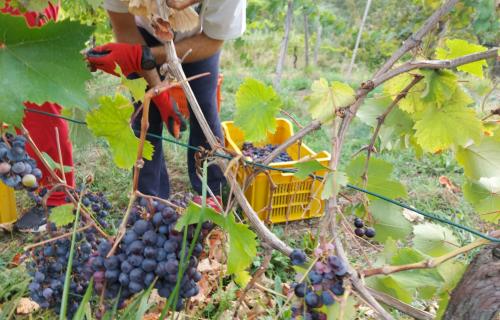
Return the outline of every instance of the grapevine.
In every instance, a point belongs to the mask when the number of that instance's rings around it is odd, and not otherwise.
[[[459,39],[441,39],[433,49],[434,39],[423,38],[436,29],[458,1],[447,0],[402,45],[373,76],[354,89],[346,83],[322,79],[313,82],[308,102],[313,120],[281,144],[264,144],[260,141],[247,141],[241,145],[242,155],[227,151],[208,125],[186,78],[172,41],[165,42],[166,63],[161,69],[170,73],[166,81],[148,89],[143,99],[140,137],[132,152],[113,139],[113,130],[97,120],[105,108],[97,107],[83,123],[102,131],[98,135],[107,138],[114,152],[123,156],[121,168],[134,166],[133,184],[129,196],[129,205],[116,235],[110,237],[98,227],[114,231],[110,216],[113,206],[102,193],[70,188],[52,169],[48,171],[57,183],[52,189],[39,189],[41,174],[35,161],[26,154],[25,146],[30,134],[18,135],[4,134],[0,143],[0,180],[16,190],[25,190],[39,206],[55,189],[67,192],[67,202],[81,206],[83,218],[73,229],[76,235],[71,280],[63,284],[71,243],[66,229],[53,226],[47,239],[28,248],[28,269],[31,280],[28,293],[42,308],[52,309],[64,317],[74,316],[93,277],[94,293],[101,298],[96,316],[101,317],[103,311],[110,311],[114,302],[121,308],[153,287],[166,302],[160,318],[164,318],[167,311],[185,309],[188,301],[200,292],[198,260],[204,249],[205,239],[216,223],[228,233],[227,270],[235,281],[247,280],[248,270],[257,253],[251,245],[245,246],[239,233],[255,232],[267,251],[264,269],[268,268],[272,249],[290,257],[290,264],[297,274],[293,285],[276,286],[275,296],[289,299],[278,306],[280,316],[286,313],[294,319],[325,319],[335,307],[339,309],[339,317],[343,318],[348,298],[373,310],[377,318],[392,319],[393,310],[382,307],[381,303],[414,317],[427,319],[430,313],[416,308],[409,300],[422,298],[421,281],[407,281],[415,287],[405,288],[406,277],[428,276],[441,309],[446,306],[448,295],[457,279],[444,279],[438,266],[458,256],[491,242],[498,242],[498,233],[487,234],[459,224],[456,220],[425,213],[404,204],[412,194],[395,176],[391,163],[375,155],[388,144],[411,146],[419,153],[453,153],[464,174],[463,192],[484,221],[497,223],[498,187],[494,170],[475,158],[497,159],[498,133],[497,109],[485,116],[472,106],[469,89],[457,75],[463,72],[482,78],[486,59],[498,57],[498,49],[471,44]],[[210,146],[197,160],[220,166],[229,184],[229,207],[219,216],[210,215],[196,227],[192,217],[185,220],[189,199],[165,200],[143,195],[137,190],[140,171],[152,151],[145,140],[147,135],[150,101],[155,95],[174,86],[181,86]],[[280,169],[291,185],[286,191],[294,200],[296,188],[292,184],[305,178],[320,186],[325,214],[319,226],[318,236],[308,242],[310,257],[301,249],[294,249],[259,219],[238,182],[237,165],[245,162],[245,169],[252,173]],[[286,150],[323,125],[331,135],[331,159],[328,168],[311,157],[292,168],[285,168],[292,159]],[[348,130],[356,116],[373,130],[369,144],[356,153],[346,169],[340,162]],[[288,104],[276,93],[263,90],[262,96],[249,95],[264,102],[254,113],[264,118],[261,124],[271,134],[275,129],[271,109],[278,110]],[[237,302],[244,307],[244,296],[266,270],[259,270],[250,281],[237,284],[245,289]],[[237,200],[250,226],[235,223],[231,208]],[[414,222],[405,216],[402,208],[419,213],[431,220]],[[361,246],[352,246],[349,240],[364,242],[377,252],[377,260],[370,261],[372,252]],[[383,101],[382,108],[361,109],[367,99]],[[117,120],[116,132],[130,129],[126,116]],[[5,116],[0,110],[1,120],[20,125],[18,114]],[[360,203],[357,195],[339,192],[344,187],[364,192]],[[240,250],[243,263],[234,264],[234,246]],[[444,268],[459,268],[465,265],[457,258]],[[464,132],[448,129],[463,120]],[[107,110],[125,110],[120,106],[109,103]],[[7,37],[0,49],[14,47]],[[360,249],[367,266],[356,259]],[[267,167],[272,162],[280,162],[283,168]],[[249,185],[256,176],[250,174],[245,183]],[[64,285],[69,286],[69,295],[63,294]],[[326,172],[322,178],[314,173],[320,170]],[[414,53],[411,60],[403,61],[409,53]],[[474,241],[470,233],[483,238]],[[199,217],[206,218],[204,207]],[[179,82],[173,84],[169,82],[173,77]],[[65,298],[69,303],[65,314]],[[456,233],[449,226],[461,229]],[[274,191],[272,179],[268,186]],[[392,286],[399,290],[385,290]],[[380,85],[383,95],[376,90]],[[339,196],[348,200],[348,205]]]

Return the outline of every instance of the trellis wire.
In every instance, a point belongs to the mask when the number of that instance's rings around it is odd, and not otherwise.
[[[350,184],[346,184],[346,187],[368,194],[398,206],[414,212],[430,219],[441,222],[470,233],[493,242],[500,243],[500,238],[495,238],[471,228],[438,216],[437,215],[420,210],[398,201],[354,185]],[[86,122],[68,117],[30,108],[26,108],[26,111],[62,119],[76,124],[87,125]],[[195,151],[202,151],[202,149],[167,137],[160,136],[155,134],[147,133],[147,136],[163,140],[167,142],[176,144]],[[277,168],[253,162],[248,160],[244,160],[245,163],[251,166],[258,167],[262,169],[278,171],[286,173],[294,173],[298,170],[294,169]],[[232,160],[231,156],[215,152],[214,155],[215,156],[229,160]],[[315,179],[323,180],[323,177],[313,175],[309,175]],[[139,130],[134,130],[135,132],[139,132]]]

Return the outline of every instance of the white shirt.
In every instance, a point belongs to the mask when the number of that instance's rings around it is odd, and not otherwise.
[[[227,40],[234,39],[242,35],[246,27],[246,0],[203,0],[200,15],[200,28],[195,33],[202,31],[210,38],[220,40]],[[120,13],[128,13],[128,3],[120,0],[104,0],[104,8],[109,11]],[[136,21],[137,25],[146,29],[150,34],[154,35],[153,30],[149,23],[148,19],[144,17],[136,16]],[[192,32],[187,35],[176,35],[176,42],[193,34]]]

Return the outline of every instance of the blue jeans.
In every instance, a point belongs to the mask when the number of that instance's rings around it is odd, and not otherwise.
[[[186,63],[182,65],[184,71],[187,77],[209,71],[210,75],[190,82],[192,90],[213,133],[223,142],[223,138],[220,120],[218,115],[216,94],[219,71],[220,51],[204,60],[192,63]],[[142,193],[168,199],[170,192],[169,178],[164,156],[161,140],[147,136],[147,140],[151,142],[155,149],[152,160],[145,160],[144,166],[140,172],[138,189]],[[194,115],[191,111],[189,131],[189,144],[196,147],[201,146],[210,150],[209,145]],[[222,170],[217,166],[213,165],[208,168],[208,185],[215,195],[220,194],[222,186],[226,183]],[[197,193],[201,194],[202,184],[196,173],[195,156],[195,150],[188,149],[187,156],[189,178],[193,188]],[[152,102],[149,115],[149,133],[161,136],[163,131],[163,123],[159,111]],[[139,29],[149,47],[160,45],[157,40],[140,27]],[[137,136],[140,129],[141,112],[134,121],[133,126]]]

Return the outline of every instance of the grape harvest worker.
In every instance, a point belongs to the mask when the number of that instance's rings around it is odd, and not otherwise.
[[[57,145],[56,133],[55,129],[58,128],[62,159],[64,166],[73,167],[72,147],[69,137],[69,127],[65,120],[37,113],[26,111],[22,124],[26,127],[35,143],[41,152],[47,153],[50,157],[58,162],[59,157]],[[50,20],[57,21],[59,7],[49,2],[47,7],[41,12],[34,12],[30,11],[22,14],[18,9],[10,6],[10,0],[5,2],[5,7],[0,9],[2,14],[9,14],[15,16],[19,16],[23,15],[27,24],[31,28],[41,27]],[[21,231],[42,231],[45,223],[45,214],[41,208],[35,206],[27,212],[15,223],[15,227]],[[62,107],[56,103],[46,102],[40,105],[26,101],[24,104],[26,108],[37,110],[58,115],[61,113]],[[49,187],[54,184],[47,169],[41,164],[40,160],[31,148],[27,145],[26,150],[30,157],[36,160],[43,175],[39,185]],[[66,203],[65,198],[65,194],[62,190],[52,193],[47,202],[48,207],[58,206]],[[74,175],[73,170],[64,174],[69,186],[74,186]]]
[[[221,47],[225,41],[239,37],[245,30],[246,0],[207,0],[199,2],[199,27],[193,32],[176,34],[174,40],[178,57],[183,57],[188,51],[192,50],[183,62],[182,67],[187,77],[207,72],[211,75],[190,82],[191,87],[210,127],[215,135],[223,141],[221,126],[217,110],[216,95]],[[132,15],[129,11],[127,2],[119,0],[104,0],[104,7],[109,14],[116,42],[97,47],[93,50],[107,54],[88,57],[89,63],[96,68],[112,74],[117,63],[127,76],[136,72],[145,78],[150,86],[156,85],[160,80],[156,69],[149,70],[144,66],[152,64],[158,66],[162,65],[166,59],[163,45],[154,35],[154,31],[146,18]],[[139,189],[142,193],[167,198],[169,197],[169,179],[163,153],[161,140],[147,137],[156,148],[151,161],[146,161],[140,174]],[[153,99],[154,107],[150,109],[149,123],[150,122],[149,132],[161,136],[164,121],[172,135],[177,138],[182,128],[182,119],[171,101],[168,92],[164,92]],[[214,165],[208,168],[208,185],[220,201],[221,188],[225,182],[222,171]],[[191,115],[190,124],[189,145],[209,147],[206,139],[195,117]],[[201,194],[202,183],[196,173],[194,151],[189,149],[187,157],[189,177],[193,188],[197,193]],[[195,0],[166,0],[168,7],[181,10],[200,1]],[[140,129],[140,115],[133,124],[135,131]],[[200,201],[199,196],[194,201]]]

